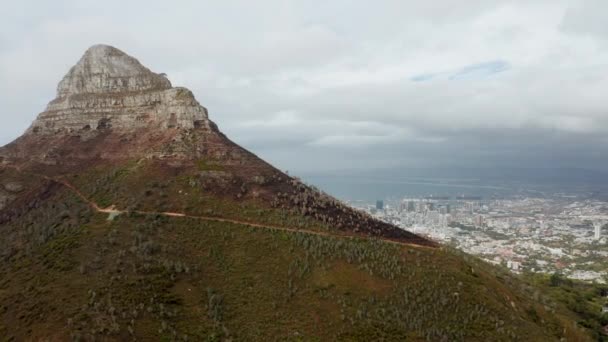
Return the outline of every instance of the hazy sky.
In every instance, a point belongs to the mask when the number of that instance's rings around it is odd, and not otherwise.
[[[0,20],[0,145],[15,139],[54,96],[57,83],[89,46],[98,43],[111,44],[136,57],[153,71],[167,73],[173,84],[190,88],[218,126],[232,139],[280,167],[302,173],[331,170],[388,167],[448,167],[453,166],[570,167],[608,170],[608,1],[489,1],[438,0],[434,1],[138,1],[30,1],[3,2]]]

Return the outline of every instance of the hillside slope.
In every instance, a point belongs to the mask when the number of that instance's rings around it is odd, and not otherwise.
[[[1,177],[14,183],[33,182],[16,201],[2,211],[2,257],[0,294],[3,334],[18,338],[51,336],[56,340],[79,337],[92,340],[94,336],[120,340],[136,336],[141,339],[175,338],[197,340],[208,338],[248,340],[322,339],[368,340],[382,337],[388,340],[418,339],[425,340],[557,340],[563,336],[571,340],[583,340],[585,335],[568,323],[566,311],[544,299],[532,300],[512,277],[447,249],[394,244],[375,239],[351,238],[338,234],[316,235],[314,224],[295,214],[287,214],[281,219],[310,224],[299,233],[235,223],[151,214],[125,213],[119,215],[97,212],[71,190],[59,183],[42,178],[35,181],[19,172],[5,169]],[[256,211],[241,211],[241,221],[259,221]]]

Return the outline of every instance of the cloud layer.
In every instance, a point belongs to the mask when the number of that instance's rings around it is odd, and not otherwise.
[[[121,48],[155,71],[167,73],[174,84],[190,87],[202,104],[209,108],[212,119],[233,139],[283,168],[300,172],[391,167],[463,166],[504,167],[575,167],[608,170],[608,100],[608,24],[603,15],[608,9],[606,1],[555,0],[518,2],[498,1],[384,1],[372,2],[352,1],[313,2],[309,1],[181,1],[175,4],[164,1],[58,1],[51,5],[41,1],[13,2],[5,7],[6,19],[0,22],[0,132],[0,143],[6,143],[18,136],[54,95],[56,84],[90,44],[105,43]]]

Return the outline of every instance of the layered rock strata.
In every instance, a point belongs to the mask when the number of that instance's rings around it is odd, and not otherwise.
[[[57,96],[37,118],[30,127],[27,133],[40,134],[50,134],[83,130],[107,130],[126,131],[153,126],[161,129],[178,128],[192,129],[197,128],[210,128],[207,111],[196,100],[190,90],[179,87],[173,87],[165,75],[154,73],[142,65],[138,60],[113,47],[105,45],[95,45],[88,49],[76,65],[72,68],[58,85]]]

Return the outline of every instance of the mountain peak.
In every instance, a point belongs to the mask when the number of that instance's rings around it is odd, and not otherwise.
[[[27,133],[42,134],[50,134],[80,132],[132,131],[143,128],[152,128],[159,130],[174,128],[190,129],[195,128],[213,128],[209,121],[206,109],[199,104],[189,90],[181,87],[173,87],[165,75],[156,73],[145,67],[135,58],[112,46],[100,44],[91,46],[63,78],[57,88],[57,96],[37,118],[33,123]]]
[[[119,49],[113,46],[105,44],[94,44],[88,48],[85,52],[85,56],[106,56],[110,55],[119,56],[125,56],[130,57],[126,53]]]
[[[171,89],[171,82],[163,75],[154,73],[140,63],[137,59],[114,47],[108,45],[98,44],[90,47],[78,62],[68,73],[58,85],[58,97],[64,97],[77,94],[90,93],[114,93],[136,91]]]

